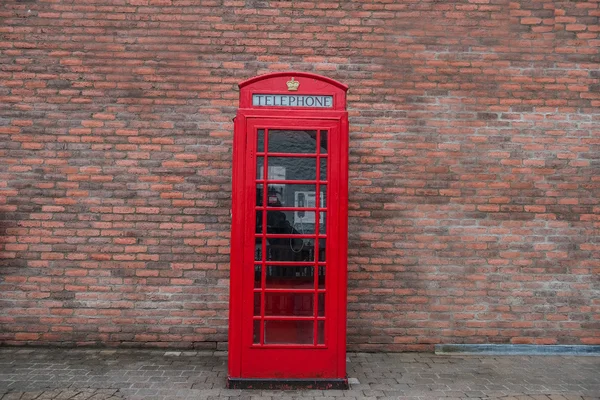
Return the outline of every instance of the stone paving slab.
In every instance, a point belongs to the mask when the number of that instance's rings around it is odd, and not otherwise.
[[[0,347],[0,400],[68,400],[84,400],[123,399],[138,400],[195,399],[200,400],[223,399],[273,400],[278,399],[344,400],[363,399],[381,400],[466,399],[543,400],[600,400],[600,357],[580,356],[476,356],[437,355],[426,353],[394,353],[384,354],[352,353],[348,354],[348,373],[351,385],[350,390],[314,390],[292,391],[256,390],[230,390],[225,388],[227,372],[227,356],[226,352],[190,351],[129,350],[20,348]]]

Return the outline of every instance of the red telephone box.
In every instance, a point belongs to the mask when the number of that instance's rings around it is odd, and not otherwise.
[[[347,86],[328,78],[308,73],[270,73],[240,83],[240,107],[235,119],[233,177],[229,341],[229,369],[228,386],[232,388],[275,388],[280,387],[347,388],[346,365],[347,215],[348,153],[348,118],[345,110]]]

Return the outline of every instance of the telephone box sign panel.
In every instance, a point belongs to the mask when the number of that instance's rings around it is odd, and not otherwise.
[[[333,108],[333,96],[323,95],[307,95],[285,94],[253,94],[252,101],[252,105],[256,107],[261,106],[300,107],[332,108]]]

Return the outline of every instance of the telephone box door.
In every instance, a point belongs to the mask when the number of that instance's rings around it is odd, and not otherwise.
[[[345,387],[347,383],[345,366],[347,213],[347,149],[345,113],[311,113],[306,111],[282,113],[239,112],[235,127],[244,133],[237,136],[235,157],[243,157],[243,168],[237,168],[234,178],[234,225],[242,229],[232,229],[232,278],[230,336],[230,387],[250,387],[231,383],[249,380],[256,384],[262,380],[300,380],[316,383],[320,381],[338,383],[337,387]]]

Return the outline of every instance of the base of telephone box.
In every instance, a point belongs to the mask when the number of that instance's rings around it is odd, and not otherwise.
[[[289,390],[302,389],[325,390],[342,390],[349,389],[348,378],[340,379],[270,379],[248,378],[228,378],[227,383],[227,388],[232,389],[251,389],[274,390]]]

